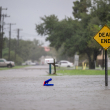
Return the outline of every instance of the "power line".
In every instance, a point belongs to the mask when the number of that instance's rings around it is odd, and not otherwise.
[[[27,33],[23,33],[21,34],[26,34],[32,36],[38,36],[33,34]]]

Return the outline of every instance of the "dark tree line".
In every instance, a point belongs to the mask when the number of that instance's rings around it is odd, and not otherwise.
[[[11,44],[10,51],[11,49],[10,54],[10,60],[11,60],[15,61],[16,65],[17,63],[18,65],[27,60],[38,61],[39,61],[39,59],[42,55],[46,56],[47,55],[52,55],[51,52],[45,52],[43,47],[42,44],[40,44],[38,40],[34,39],[33,41],[27,40],[19,40],[19,44],[18,46],[18,41],[15,39],[11,39]],[[9,51],[9,42],[8,38],[4,38],[3,53],[3,58],[7,59],[8,61]]]

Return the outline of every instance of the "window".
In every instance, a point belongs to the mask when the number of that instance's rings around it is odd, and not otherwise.
[[[0,60],[0,62],[4,62],[4,60]]]

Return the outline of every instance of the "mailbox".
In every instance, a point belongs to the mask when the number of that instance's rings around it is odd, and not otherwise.
[[[51,65],[55,66],[54,67],[54,73],[52,74],[56,74],[56,68],[55,63],[55,59],[51,58],[47,58],[49,59],[45,59],[45,63],[49,64],[49,74],[51,74]]]
[[[50,64],[54,63],[54,59],[52,58],[48,58],[50,59],[45,59],[45,63]]]

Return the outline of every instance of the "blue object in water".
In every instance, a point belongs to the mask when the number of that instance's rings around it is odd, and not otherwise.
[[[49,84],[47,83],[49,82],[53,79],[51,78],[47,80],[46,79],[45,84]]]
[[[44,84],[44,86],[54,86],[54,84]]]
[[[54,86],[54,84],[47,84],[53,79],[51,78],[45,81],[44,82],[43,86]]]

